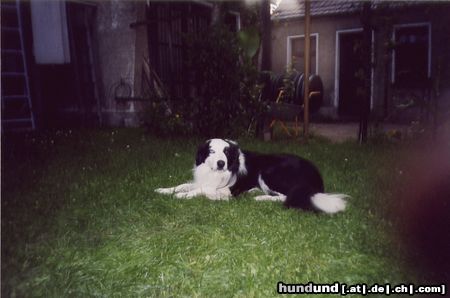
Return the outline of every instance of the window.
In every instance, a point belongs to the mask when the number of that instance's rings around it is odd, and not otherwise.
[[[394,27],[394,38],[395,46],[393,55],[393,74],[392,79],[396,86],[403,87],[410,87],[419,86],[425,82],[430,76],[430,55],[431,51],[430,38],[430,24],[413,24],[409,25],[400,25]]]
[[[300,73],[304,73],[304,47],[305,45],[304,40],[304,36],[288,36],[288,43],[287,66],[291,66]],[[311,43],[310,52],[310,59],[311,57],[310,66],[310,72],[313,74],[318,74],[318,34],[316,33],[310,35],[310,45]]]
[[[240,31],[240,25],[241,27],[240,19],[240,15],[238,12],[228,11],[225,14],[224,19],[224,23],[229,27],[232,32],[236,32]]]

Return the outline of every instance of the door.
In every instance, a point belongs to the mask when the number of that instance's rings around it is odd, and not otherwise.
[[[362,100],[361,91],[363,87],[362,68],[363,55],[360,52],[363,39],[363,31],[358,31],[356,32],[346,32],[338,34],[339,50],[339,64],[338,81],[339,79],[338,107],[339,117],[350,120],[354,120],[358,119],[360,112]]]

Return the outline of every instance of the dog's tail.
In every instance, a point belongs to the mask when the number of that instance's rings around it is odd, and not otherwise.
[[[347,202],[348,201],[344,200],[350,196],[343,194],[337,194],[319,193],[308,188],[302,187],[295,187],[287,196],[284,205],[289,208],[297,208],[307,210],[315,210],[323,212],[328,214],[332,214],[340,212],[345,210]]]
[[[333,194],[321,193],[317,193],[310,198],[312,205],[317,209],[326,213],[331,214],[337,213],[345,210],[347,202],[345,199],[348,198],[348,195],[342,194]]]

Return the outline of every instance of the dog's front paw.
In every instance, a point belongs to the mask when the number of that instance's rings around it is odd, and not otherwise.
[[[176,193],[175,196],[176,198],[181,199],[189,199],[193,197],[192,195],[186,192],[179,192],[181,193]]]
[[[223,194],[219,194],[218,193],[214,194],[207,194],[206,197],[211,200],[229,200],[229,196]]]
[[[156,192],[162,194],[173,194],[174,192],[173,188],[158,188],[154,190]]]
[[[260,196],[255,196],[254,199],[258,201],[279,201],[283,202],[286,198],[284,195],[270,196],[272,195],[258,195]]]

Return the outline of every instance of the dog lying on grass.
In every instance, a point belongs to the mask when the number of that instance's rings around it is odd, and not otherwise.
[[[179,185],[174,187],[166,188],[159,188],[154,191],[164,194],[173,194],[178,198],[191,198],[196,196],[203,195],[212,200],[228,200],[231,196],[230,187],[235,184],[238,176],[244,174],[245,169],[244,166],[242,153],[236,143],[230,140],[212,139],[199,146],[197,150],[195,166],[193,170],[194,178],[192,182]]]
[[[232,196],[237,196],[243,192],[258,188],[265,193],[254,198],[259,201],[282,201],[286,207],[315,211],[319,211],[331,214],[346,210],[346,194],[332,194],[324,193],[323,181],[319,171],[311,162],[296,155],[284,154],[264,154],[248,151],[242,151],[236,142],[224,139],[211,139],[200,145],[197,151],[196,162],[194,168],[194,178],[192,182],[168,188],[157,188],[156,192],[164,194],[172,194],[178,198],[191,198],[196,196],[203,195],[212,200],[227,200]]]

